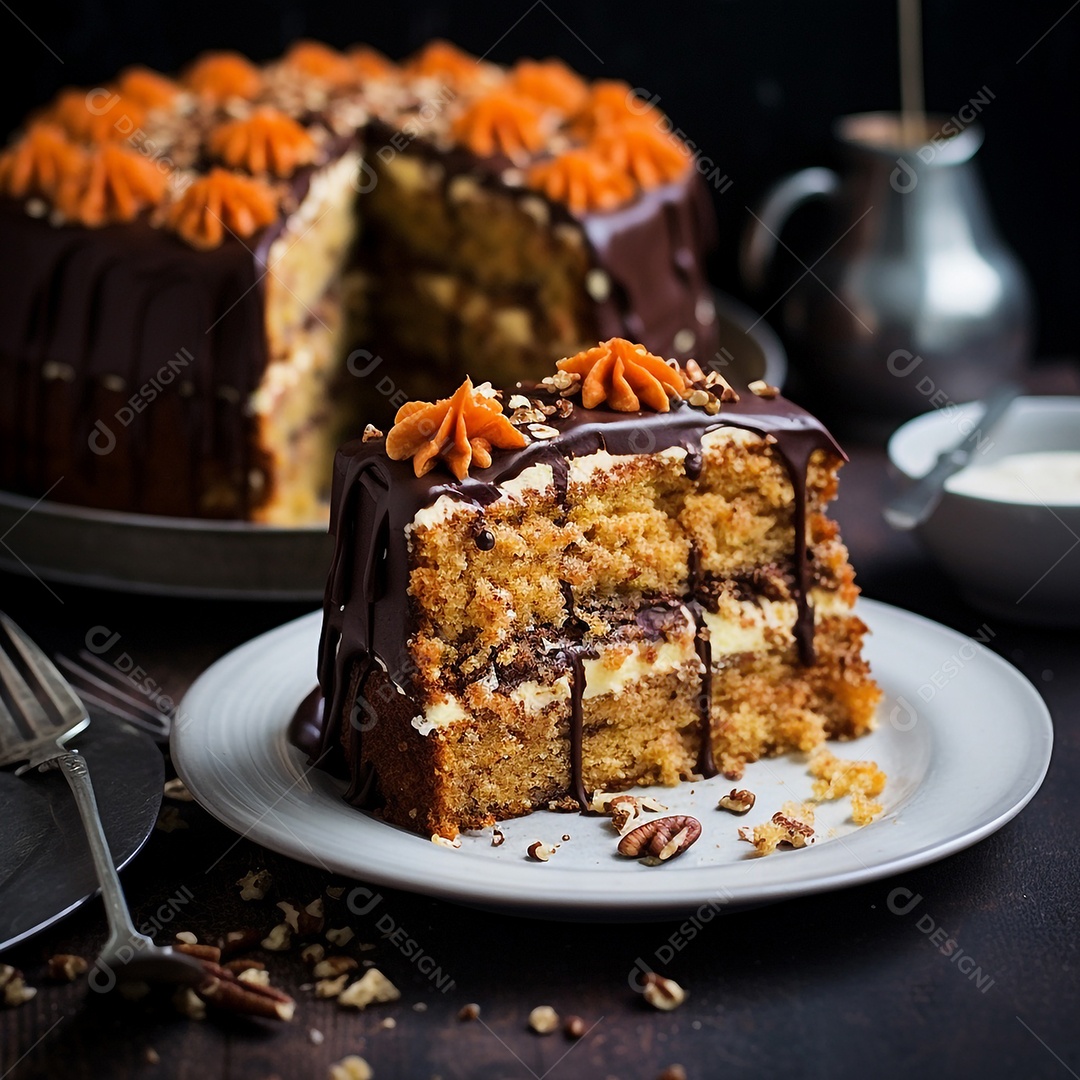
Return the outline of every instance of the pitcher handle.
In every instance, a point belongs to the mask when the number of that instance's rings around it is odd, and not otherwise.
[[[775,253],[779,237],[791,214],[803,203],[812,198],[831,195],[839,188],[840,180],[835,171],[822,167],[811,167],[799,171],[781,180],[772,187],[755,213],[743,236],[739,259],[740,275],[745,285],[754,292],[763,286],[766,275]]]

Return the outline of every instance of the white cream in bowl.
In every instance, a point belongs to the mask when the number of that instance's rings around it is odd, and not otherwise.
[[[975,434],[973,461],[947,481],[941,501],[916,534],[971,604],[1002,619],[1046,625],[1080,626],[1080,397],[1018,397],[999,424],[987,432],[979,429],[983,406],[976,403],[948,407],[922,415],[899,428],[889,441],[889,459],[895,471],[907,484],[929,472],[942,453],[951,451],[966,435]]]
[[[1022,504],[1045,504],[1063,506],[1080,506],[1080,451],[1058,450],[1009,454],[987,464],[975,464],[965,468],[948,479],[945,486],[948,491],[965,496]]]

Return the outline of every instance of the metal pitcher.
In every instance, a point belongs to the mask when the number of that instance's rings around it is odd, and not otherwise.
[[[1032,333],[1031,293],[1024,271],[995,229],[973,158],[984,138],[977,124],[960,129],[955,121],[928,116],[925,142],[904,147],[896,114],[874,113],[842,117],[833,128],[845,154],[843,175],[824,168],[807,168],[780,181],[769,193],[747,229],[740,258],[743,280],[752,288],[762,287],[789,215],[810,198],[824,198],[829,208],[816,262],[803,262],[805,272],[779,301],[780,323],[798,374],[797,391],[827,413],[878,422],[901,420],[936,407],[981,398],[991,387],[1017,374],[1028,360]]]

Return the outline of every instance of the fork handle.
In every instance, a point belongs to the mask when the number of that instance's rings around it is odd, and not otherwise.
[[[133,925],[104,831],[87,764],[84,756],[72,751],[66,751],[55,759],[75,798],[91,853],[105,909],[109,930],[109,939],[101,954],[112,954],[123,945],[134,946],[139,942],[147,940]]]

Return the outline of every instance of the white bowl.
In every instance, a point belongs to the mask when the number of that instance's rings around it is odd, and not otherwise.
[[[1080,502],[1074,497],[1047,498],[1045,491],[1027,501],[946,491],[936,510],[917,531],[921,540],[971,604],[994,615],[1021,622],[1063,626],[1080,624]],[[1010,454],[1055,451],[1080,451],[1080,397],[1027,397],[1017,399],[974,457],[972,464],[989,465]],[[983,406],[974,402],[925,414],[901,426],[887,444],[890,462],[907,483],[928,473],[940,453],[953,447],[978,424]]]

